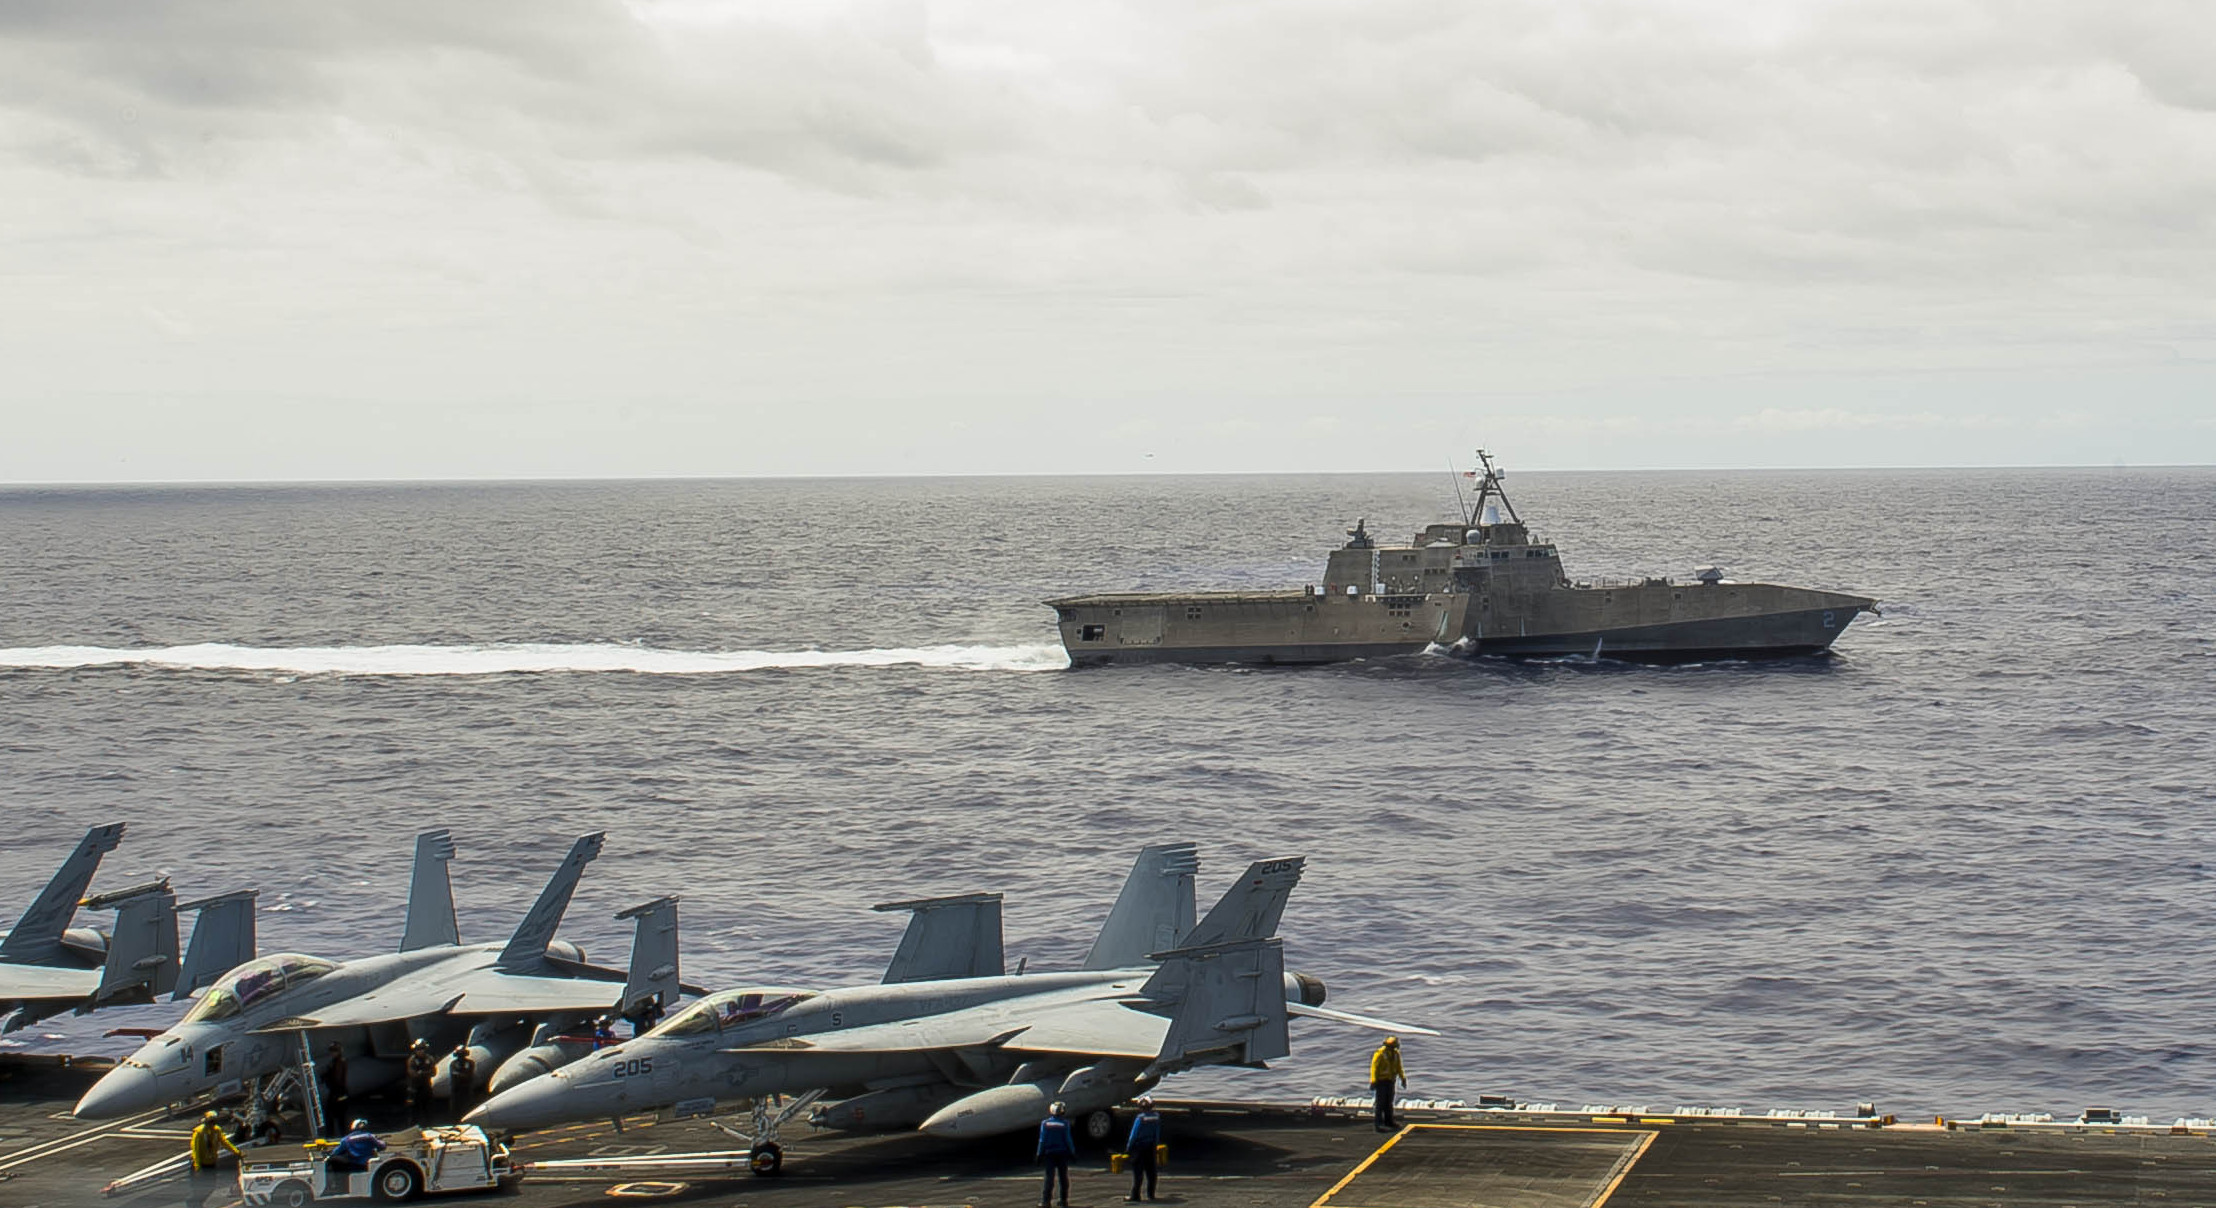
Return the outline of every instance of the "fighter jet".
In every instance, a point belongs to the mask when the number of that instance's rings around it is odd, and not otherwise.
[[[399,1077],[411,1040],[423,1037],[442,1055],[463,1042],[481,1069],[493,1070],[528,1046],[544,1046],[563,1031],[604,1012],[636,1016],[653,1004],[674,1003],[679,992],[675,898],[663,898],[617,916],[638,920],[631,967],[625,971],[589,964],[575,945],[553,938],[584,868],[602,849],[601,833],[579,837],[509,941],[461,945],[446,867],[455,850],[446,830],[419,836],[403,940],[397,953],[341,962],[303,954],[279,954],[242,964],[217,981],[173,1028],[155,1037],[98,1081],[75,1107],[79,1118],[108,1119],[212,1092],[220,1096],[299,1067],[311,1051],[318,1061],[333,1041],[347,1054],[348,1093],[364,1092]],[[442,1058],[439,1077],[443,1083],[450,1058]]]
[[[103,856],[119,845],[126,826],[116,823],[91,827],[42,892],[0,942],[0,1033],[11,1032],[62,1012],[88,1013],[101,1007],[152,1002],[163,993],[180,1000],[254,953],[253,891],[179,905],[166,879],[84,898]],[[79,907],[118,912],[112,931],[70,926]],[[178,915],[183,909],[200,911],[191,948],[179,962]]]
[[[1209,1064],[1255,1066],[1288,1054],[1287,1016],[1296,1013],[1427,1034],[1427,1030],[1322,1009],[1322,983],[1285,973],[1276,925],[1305,860],[1296,858],[1255,862],[1200,923],[1175,936],[1175,946],[1150,952],[1125,946],[1157,922],[1114,911],[1084,969],[1072,972],[909,981],[826,991],[771,987],[725,991],[700,1000],[647,1034],[494,1096],[465,1119],[501,1131],[669,1109],[677,1117],[712,1114],[721,1103],[824,1089],[842,1101],[824,1122],[836,1127],[911,1128],[948,1136],[985,1135],[1033,1126],[1054,1099],[1066,1101],[1098,1136],[1111,1122],[1105,1110],[1153,1086],[1169,1074]],[[782,1160],[756,1112],[756,1155]]]

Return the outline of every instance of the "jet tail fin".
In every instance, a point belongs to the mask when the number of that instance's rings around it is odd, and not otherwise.
[[[883,912],[911,910],[911,920],[882,979],[882,984],[993,976],[1005,974],[1001,893],[981,893],[879,904],[872,909]]]
[[[448,864],[456,852],[448,829],[440,828],[417,836],[404,932],[399,951],[406,952],[429,947],[459,944],[458,924],[453,904]]]
[[[1275,935],[1290,894],[1304,872],[1305,857],[1291,857],[1254,862],[1199,923],[1180,939],[1179,948],[1195,948],[1245,940],[1265,940]]]
[[[1116,901],[1080,968],[1087,970],[1127,968],[1143,963],[1148,954],[1173,947],[1193,928],[1196,915],[1194,879],[1200,864],[1195,843],[1175,843],[1145,847],[1139,854]]]
[[[99,984],[90,1001],[78,1009],[81,1014],[101,1006],[127,1002],[151,1002],[156,996],[173,991],[179,976],[179,946],[176,897],[166,879],[88,898],[84,903],[89,909],[116,909],[117,918],[108,943]]]
[[[119,846],[126,824],[114,823],[91,827],[51,880],[0,943],[0,962],[27,964],[53,964],[61,959],[63,937],[104,855]]]
[[[502,967],[534,966],[541,963],[570,902],[585,866],[600,854],[606,832],[596,832],[578,838],[500,954],[496,963]]]
[[[1158,1002],[1175,998],[1162,1048],[1148,1072],[1159,1075],[1207,1064],[1257,1065],[1289,1054],[1288,1013],[1283,994],[1284,967],[1281,940],[1259,939],[1181,948],[1158,955],[1162,964],[1143,991]]]
[[[171,997],[178,1001],[221,978],[230,970],[255,958],[257,951],[256,914],[258,890],[241,890],[176,906],[179,912],[196,911],[197,917]]]
[[[637,1019],[651,1003],[667,1009],[676,1003],[681,993],[677,896],[666,896],[620,912],[616,919],[636,919],[631,959],[618,1015]]]

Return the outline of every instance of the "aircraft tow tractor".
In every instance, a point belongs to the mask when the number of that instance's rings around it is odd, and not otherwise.
[[[310,1142],[308,1157],[285,1161],[244,1163],[239,1173],[239,1188],[245,1204],[251,1207],[299,1208],[310,1203],[343,1200],[407,1201],[421,1195],[515,1187],[523,1178],[524,1168],[513,1161],[507,1146],[475,1126],[459,1125],[412,1130],[387,1139],[387,1148],[372,1159],[369,1171],[346,1173],[335,1187],[325,1167],[333,1142]]]

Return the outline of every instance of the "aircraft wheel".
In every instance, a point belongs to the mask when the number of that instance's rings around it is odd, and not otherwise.
[[[781,1173],[782,1161],[782,1149],[776,1142],[768,1142],[753,1148],[750,1154],[749,1167],[754,1175],[764,1177],[773,1176]]]
[[[374,1177],[372,1187],[374,1197],[380,1201],[399,1202],[415,1199],[421,1188],[421,1176],[412,1164],[405,1162],[393,1162],[380,1169]]]
[[[1084,1126],[1086,1134],[1093,1142],[1106,1143],[1114,1134],[1115,1122],[1113,1113],[1105,1108],[1088,1114],[1084,1117]]]
[[[312,1202],[313,1197],[311,1189],[307,1183],[297,1180],[288,1180],[273,1187],[267,1203],[278,1208],[303,1208]]]

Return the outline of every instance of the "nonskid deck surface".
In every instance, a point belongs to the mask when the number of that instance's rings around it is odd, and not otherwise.
[[[1788,1204],[1973,1206],[2154,1204],[2216,1206],[2216,1138],[2157,1130],[1869,1128],[1854,1121],[1738,1121],[1411,1111],[1409,1128],[1381,1137],[1358,1111],[1293,1105],[1182,1103],[1165,1111],[1170,1157],[1161,1185],[1163,1203],[1234,1208],[1599,1208],[1600,1204],[1731,1208]],[[776,1179],[686,1169],[595,1175],[541,1170],[515,1196],[423,1201],[578,1208],[628,1202],[840,1208],[948,1206],[1024,1208],[1037,1203],[1038,1177],[1027,1135],[960,1144],[914,1135],[854,1138],[790,1128],[786,1172]],[[66,1113],[99,1070],[0,1058],[0,1202],[13,1208],[200,1203],[219,1208],[238,1202],[228,1182],[202,1201],[176,1180],[103,1200],[107,1182],[182,1151],[189,1120],[151,1117],[87,1126]],[[516,1155],[523,1161],[663,1156],[725,1148],[729,1138],[702,1123],[634,1124],[619,1133],[609,1123],[582,1125],[519,1138]],[[1122,1203],[1129,1176],[1108,1173],[1104,1153],[1088,1150],[1073,1169],[1072,1204],[1096,1208]],[[374,1100],[363,1109],[381,1126],[392,1105]]]

